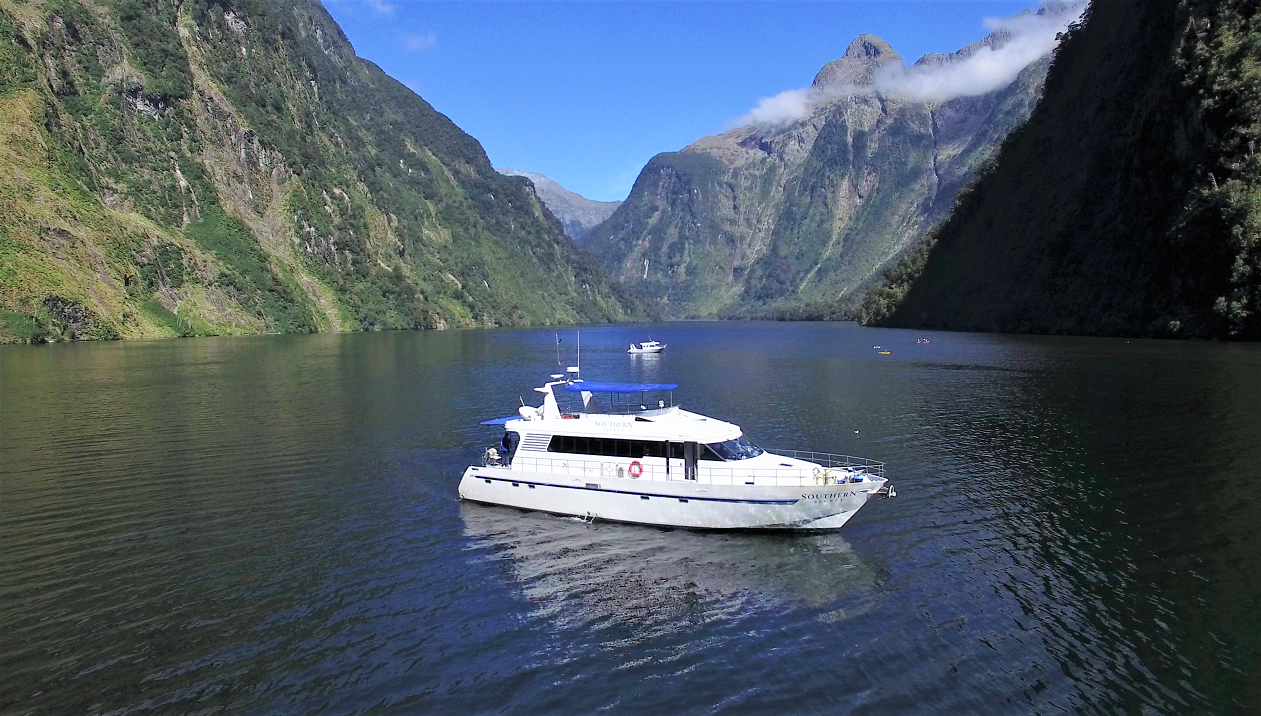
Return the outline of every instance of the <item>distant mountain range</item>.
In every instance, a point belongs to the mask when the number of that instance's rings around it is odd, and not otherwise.
[[[887,43],[869,34],[856,39],[841,58],[822,68],[809,88],[784,95],[755,112],[746,126],[700,140],[678,152],[659,154],[642,170],[627,201],[581,242],[611,273],[675,316],[753,316],[779,312],[833,316],[858,313],[850,298],[880,280],[881,270],[949,214],[957,194],[1014,128],[1023,124],[1039,98],[1054,41],[1054,23],[1067,24],[1079,7],[1056,2],[1000,28],[985,39],[951,55],[928,55],[909,68]],[[931,88],[965,76],[978,63],[1030,49],[1020,23],[1051,26],[1050,44],[1019,64],[999,86],[952,90],[957,96],[933,96]]]
[[[572,244],[526,180],[495,173],[478,142],[373,64],[358,58],[341,30],[317,0],[220,0],[205,2],[59,0],[55,2],[0,2],[0,342],[184,335],[616,321],[643,316],[638,303]]]
[[[1261,11],[1256,3],[1179,0],[1095,0],[1081,25],[1067,33],[1047,80],[1045,95],[1027,124],[1009,138],[994,166],[959,204],[950,220],[887,274],[885,286],[872,293],[864,307],[865,321],[882,325],[1013,332],[1241,339],[1261,340],[1261,83]]]
[[[580,240],[594,227],[609,217],[622,202],[604,202],[591,200],[569,190],[541,173],[521,171],[507,168],[500,168],[496,170],[507,176],[518,176],[528,178],[534,185],[538,196],[561,223],[566,233],[571,239]]]

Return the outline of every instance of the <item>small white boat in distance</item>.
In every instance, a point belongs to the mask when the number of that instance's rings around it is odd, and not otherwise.
[[[535,391],[543,393],[543,406],[521,406],[517,415],[481,423],[505,427],[501,442],[485,450],[481,464],[467,467],[459,486],[460,499],[585,518],[663,526],[708,529],[826,530],[840,528],[871,498],[896,496],[884,475],[884,464],[862,458],[814,452],[766,451],[748,442],[739,426],[679,409],[672,400],[676,384],[610,383],[580,380],[576,368],[569,368],[569,376],[559,375]],[[559,398],[575,405],[564,409]]]
[[[638,353],[658,353],[665,349],[666,345],[656,341],[651,340],[639,343],[631,343],[627,353],[635,354]]]

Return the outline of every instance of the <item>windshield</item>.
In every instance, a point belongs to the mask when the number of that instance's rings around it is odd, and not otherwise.
[[[725,461],[741,460],[756,457],[763,454],[763,450],[749,442],[744,436],[738,438],[717,443],[706,444],[712,451]]]

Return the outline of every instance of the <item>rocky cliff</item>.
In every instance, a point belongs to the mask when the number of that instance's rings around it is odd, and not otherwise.
[[[887,285],[871,295],[864,309],[866,321],[888,325],[1016,332],[1261,339],[1261,154],[1261,18],[1255,1],[1095,0],[1083,24],[1067,34],[1049,74],[1044,99],[1026,125],[1005,143],[994,169],[979,180],[942,229],[887,274]]]
[[[595,201],[568,190],[559,183],[540,173],[522,171],[506,168],[496,170],[507,176],[519,176],[527,178],[532,182],[539,197],[544,204],[561,223],[567,235],[576,241],[583,240],[591,229],[608,218],[622,202],[618,201],[610,202]]]
[[[965,63],[979,52],[992,53],[1013,38],[1003,29],[952,55],[928,55],[908,69],[891,46],[870,35],[856,39],[841,58],[822,68],[811,86],[792,99],[802,108],[798,116],[771,117],[653,158],[640,174],[627,201],[582,244],[605,262],[605,268],[677,316],[749,315],[778,310],[836,313],[835,308],[880,277],[880,271],[948,214],[955,197],[1004,138],[1027,118],[1039,96],[1049,57],[1033,58],[1001,86],[975,93],[958,92],[952,97],[900,89],[904,80]],[[1038,12],[1066,15],[1070,6],[1061,4]]]
[[[337,25],[316,0],[0,0],[0,341],[601,321],[627,318],[631,302],[592,261],[578,254],[527,181],[494,172],[479,144],[420,98],[355,54]]]

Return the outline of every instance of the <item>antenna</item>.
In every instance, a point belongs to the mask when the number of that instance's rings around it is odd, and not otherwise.
[[[581,357],[581,333],[580,328],[577,333],[577,365],[580,373]]]
[[[563,365],[560,354],[560,348],[561,340],[558,334],[554,334],[556,340],[557,362],[558,365]]]

